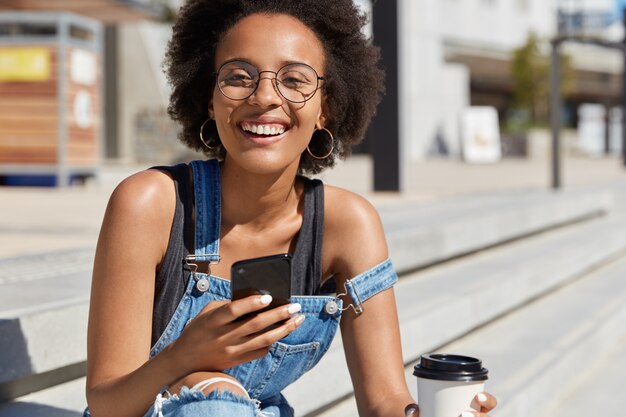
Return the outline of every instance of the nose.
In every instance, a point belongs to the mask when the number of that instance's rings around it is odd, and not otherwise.
[[[259,78],[258,85],[254,93],[250,97],[251,100],[256,103],[263,106],[281,105],[283,101],[282,97],[278,91],[275,81],[275,77],[266,75]]]

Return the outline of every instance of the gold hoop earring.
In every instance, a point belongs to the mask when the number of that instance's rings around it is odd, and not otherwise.
[[[317,131],[325,131],[329,136],[331,141],[330,150],[325,155],[321,156],[314,155],[311,151],[308,145],[306,149],[309,155],[315,159],[320,160],[321,160],[325,159],[331,155],[334,149],[335,144],[335,140],[333,134],[327,129],[323,127],[324,128],[318,129],[315,130]]]
[[[208,150],[212,152],[219,152],[221,147],[221,142],[220,144],[218,140],[218,146],[209,146],[203,137],[203,132],[204,128],[207,123],[213,119],[209,118],[205,120],[201,126],[199,136],[201,141]]]

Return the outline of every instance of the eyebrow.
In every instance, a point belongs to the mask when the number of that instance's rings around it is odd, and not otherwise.
[[[218,70],[224,65],[228,63],[239,61],[244,62],[255,67],[255,68],[260,69],[259,66],[253,63],[248,59],[239,57],[234,57],[230,59],[228,59],[221,64],[217,67]],[[314,66],[306,62],[302,61],[290,60],[285,60],[287,61],[283,61],[279,64],[280,66],[276,69],[279,69],[285,66],[293,64],[304,64],[314,68]]]

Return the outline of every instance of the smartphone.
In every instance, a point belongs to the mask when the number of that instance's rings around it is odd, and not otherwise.
[[[272,297],[272,302],[266,307],[256,312],[255,314],[283,305],[289,304],[291,295],[291,255],[285,253],[263,257],[241,260],[234,263],[231,268],[231,278],[232,300],[235,300],[247,297],[251,295],[259,295],[270,294]]]

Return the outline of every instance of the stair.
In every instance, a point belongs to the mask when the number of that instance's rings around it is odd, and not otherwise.
[[[626,234],[622,233],[626,225],[626,218],[613,216],[554,230],[459,259],[422,271],[403,276],[395,289],[401,326],[404,360],[407,365],[415,364],[420,354],[437,350],[456,340],[463,340],[466,334],[475,335],[484,326],[518,310],[522,311],[530,303],[545,298],[558,288],[565,287],[626,253]],[[296,409],[314,417],[322,409],[317,399],[332,397],[340,399],[350,395],[351,386],[339,340],[336,340],[323,363],[303,377],[304,384],[294,384],[284,392]],[[332,384],[313,384],[330,373],[334,374]],[[327,411],[319,416],[329,417],[354,415]],[[521,327],[509,328],[510,338],[517,337]],[[456,350],[456,353],[471,354],[475,351]],[[520,350],[514,346],[508,346],[514,354]],[[485,355],[477,355],[491,366]],[[487,345],[493,339],[485,338]],[[626,279],[623,286],[626,291]]]
[[[483,196],[430,203],[374,201],[381,214],[389,242],[391,256],[401,277],[396,289],[404,352],[410,386],[415,386],[411,368],[420,354],[459,345],[458,352],[480,356],[492,372],[489,389],[500,398],[501,405],[495,415],[515,416],[533,394],[513,395],[517,385],[505,373],[504,361],[524,358],[525,351],[511,341],[507,346],[508,360],[499,357],[495,346],[520,337],[549,352],[552,346],[535,343],[533,338],[544,338],[543,334],[521,336],[524,327],[519,324],[501,331],[497,341],[482,334],[498,324],[546,302],[559,293],[591,280],[611,262],[619,266],[626,249],[626,217],[614,209],[612,193],[605,190],[557,192],[538,192]],[[84,375],[86,321],[89,283],[93,249],[87,247],[80,253],[59,252],[33,261],[53,265],[55,269],[42,267],[39,275],[25,274],[28,259],[0,260],[0,351],[7,352],[0,355],[0,399],[17,398],[11,402],[0,406],[0,417],[23,415],[63,417],[78,416],[84,405],[84,378],[74,379]],[[350,381],[339,336],[318,366],[284,392],[300,416],[356,416]],[[615,346],[614,326],[597,335],[600,345]],[[547,409],[569,391],[551,392]],[[595,310],[597,304],[588,307],[593,319],[607,318]],[[613,296],[619,297],[620,280],[601,278],[616,285]],[[560,305],[546,304],[547,312],[560,311]],[[474,337],[482,342],[484,351],[471,344]],[[572,318],[572,330],[585,327]],[[565,335],[557,343],[565,344],[573,337]],[[31,389],[50,388],[26,395]],[[326,383],[332,374],[332,384]],[[541,415],[533,408],[533,415]]]
[[[522,417],[534,416],[553,417],[580,417],[592,415],[610,416],[619,414],[624,404],[623,379],[626,368],[626,285],[626,255],[618,259],[503,316],[453,342],[436,348],[441,352],[466,354],[481,358],[489,373],[486,389],[498,398],[499,405],[491,416]],[[357,415],[354,398],[348,398],[330,410],[315,415],[319,417],[351,417]],[[416,384],[411,365],[406,367],[406,379],[415,390]]]
[[[553,401],[553,405],[544,412],[540,417],[561,417],[597,415],[602,416],[620,416],[626,408],[626,395],[623,394],[624,378],[626,374],[626,337],[622,337],[610,349],[604,346],[605,356],[599,356],[595,352],[586,359],[590,361],[589,371],[580,374],[563,394]]]

